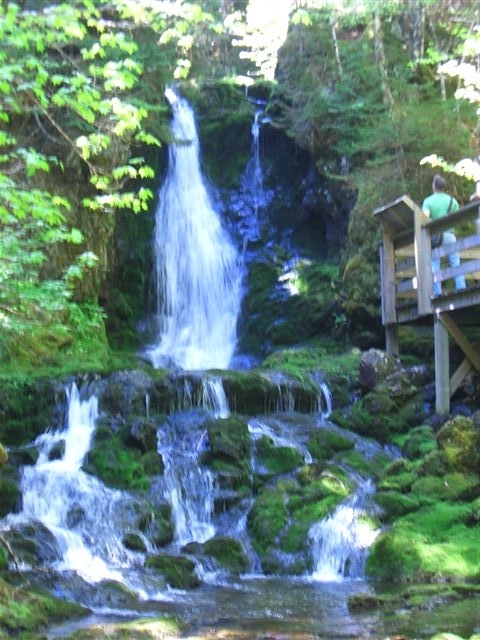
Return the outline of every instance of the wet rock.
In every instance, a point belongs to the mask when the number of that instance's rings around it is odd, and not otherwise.
[[[382,381],[386,378],[387,374],[393,370],[394,364],[394,359],[390,357],[384,352],[377,349],[371,349],[362,354],[359,365],[359,382],[362,388],[367,391],[373,389]]]
[[[157,426],[149,420],[136,420],[132,425],[130,429],[130,437],[142,452],[156,451],[157,447]]]
[[[198,587],[201,583],[198,577],[195,573],[195,565],[192,560],[184,556],[174,556],[163,554],[157,554],[146,557],[145,566],[161,574],[169,585],[173,588],[185,589]]]
[[[203,553],[216,560],[220,567],[237,574],[244,572],[249,568],[249,560],[242,543],[237,539],[224,536],[218,536],[210,540],[203,544]]]
[[[130,532],[132,533],[126,533],[123,538],[122,542],[125,547],[130,550],[138,552],[146,552],[146,547],[145,543],[141,537],[138,534]]]
[[[442,450],[451,469],[467,469],[478,473],[480,466],[480,429],[474,425],[473,420],[463,416],[457,416],[444,424],[437,434],[438,445]]]

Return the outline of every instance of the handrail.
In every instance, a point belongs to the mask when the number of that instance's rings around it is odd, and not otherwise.
[[[480,202],[476,201],[463,206],[457,211],[437,220],[430,220],[423,212],[407,195],[392,202],[390,210],[388,205],[377,211],[383,224],[383,242],[381,254],[382,315],[384,324],[390,324],[409,320],[432,314],[438,308],[437,299],[433,295],[432,259],[441,259],[455,252],[460,252],[461,262],[459,267],[441,268],[435,275],[436,282],[443,282],[461,274],[467,277],[468,289],[472,283],[480,281]],[[451,229],[456,232],[457,242],[431,249],[431,236]],[[472,305],[472,298],[468,293],[462,296],[456,295],[455,303],[457,307]],[[401,211],[403,224],[396,227],[389,223],[389,216],[398,221],[399,203],[404,206]],[[460,237],[459,230],[464,234],[466,225],[476,222],[474,231]],[[415,308],[405,313],[404,309],[413,305]],[[479,303],[478,294],[473,299],[473,303]]]

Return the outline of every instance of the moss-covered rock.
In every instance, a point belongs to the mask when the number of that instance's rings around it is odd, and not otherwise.
[[[380,534],[374,543],[367,561],[367,571],[369,576],[378,580],[397,581],[430,581],[443,579],[456,580],[472,580],[480,577],[480,558],[478,554],[478,529],[469,525],[471,510],[470,505],[459,505],[446,502],[437,502],[397,519],[391,528]]]
[[[193,561],[185,556],[174,556],[163,554],[149,555],[145,560],[145,567],[152,569],[161,574],[169,585],[174,588],[185,589],[194,588],[200,586],[200,581],[198,577],[195,573],[195,565]]]
[[[392,491],[377,491],[375,495],[375,502],[382,508],[382,519],[388,523],[392,523],[395,519],[418,509],[422,505],[418,498],[395,491],[391,490]]]
[[[0,478],[0,517],[4,517],[9,513],[18,511],[21,501],[21,491],[17,480],[10,478]]]
[[[148,503],[143,503],[139,508],[136,520],[133,524],[145,535],[154,547],[162,547],[169,544],[173,541],[174,533],[174,526],[172,518],[172,510],[170,504],[161,504],[154,506]]]
[[[456,416],[444,424],[437,434],[437,441],[445,456],[447,462],[450,469],[455,470],[470,470],[478,473],[480,469],[480,429],[476,427],[472,419],[462,416]]]
[[[95,441],[83,465],[84,470],[99,477],[106,484],[114,488],[136,490],[148,490],[150,482],[140,461],[140,452],[130,448],[126,448],[118,437],[112,437],[108,442],[108,446],[105,446],[105,441]]]
[[[248,530],[252,538],[252,543],[255,549],[258,553],[263,554],[276,543],[278,537],[288,523],[288,511],[286,505],[286,489],[285,485],[281,483],[277,483],[275,487],[264,489],[258,496],[249,512],[247,520]]]
[[[234,538],[223,536],[219,536],[211,539],[203,544],[203,553],[215,559],[218,563],[220,567],[225,569],[234,574],[239,574],[245,572],[250,566],[247,554],[243,546],[239,540]]]
[[[11,376],[1,378],[0,391],[0,406],[1,438],[3,444],[9,446],[19,446],[30,442],[50,424],[53,417],[58,399],[56,382],[50,380]]]
[[[141,537],[141,536],[133,532],[129,532],[124,535],[122,542],[125,547],[133,551],[142,552],[146,552],[146,547],[145,543]]]
[[[353,439],[346,437],[334,430],[326,428],[321,428],[312,432],[309,438],[308,444],[309,450],[314,458],[319,461],[328,461],[336,452],[353,449],[355,445]]]
[[[433,428],[425,424],[410,430],[406,435],[401,445],[404,455],[410,459],[420,458],[437,449],[437,442]]]
[[[304,460],[303,455],[296,449],[292,447],[282,446],[276,446],[267,436],[263,436],[255,442],[255,451],[257,462],[268,474],[278,475],[290,472],[300,466]]]
[[[88,614],[88,610],[76,604],[56,598],[31,585],[25,586],[12,585],[0,578],[0,636],[5,637],[43,637],[43,632],[52,624],[71,619],[77,619]]]
[[[205,425],[207,429],[211,455],[214,457],[223,457],[228,459],[234,463],[238,468],[243,469],[249,466],[250,444],[250,439],[247,421],[239,417],[234,416],[224,419],[208,420]]]

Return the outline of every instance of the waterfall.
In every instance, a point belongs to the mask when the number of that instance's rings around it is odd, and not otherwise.
[[[204,542],[215,534],[215,528],[212,521],[214,505],[214,477],[212,472],[201,465],[199,461],[200,456],[207,446],[207,433],[202,424],[202,418],[194,413],[172,416],[158,431],[158,450],[164,461],[165,469],[159,488],[167,502],[171,505],[174,528],[175,543],[182,546],[190,542]]]
[[[171,130],[174,141],[169,147],[169,163],[167,176],[159,192],[158,205],[155,217],[154,250],[156,298],[156,339],[146,350],[144,355],[157,368],[171,361],[184,369],[195,370],[214,368],[228,368],[236,345],[236,324],[240,308],[241,288],[241,270],[237,251],[224,229],[211,201],[200,167],[199,144],[194,114],[190,104],[168,89],[166,95],[172,105],[173,115]]]
[[[273,442],[276,447],[287,447],[295,449],[302,455],[306,464],[311,464],[313,461],[312,457],[307,447],[301,444],[298,437],[292,437],[282,432],[283,426],[279,420],[275,424],[277,431],[275,431],[272,425],[268,425],[264,422],[257,419],[251,419],[248,423],[249,432],[253,443],[263,437],[266,436]],[[280,430],[280,434],[276,432]],[[251,466],[254,467],[255,463]]]
[[[260,118],[264,111],[257,109],[254,115],[254,121],[251,128],[252,140],[252,155],[247,165],[243,180],[243,188],[246,193],[249,193],[255,216],[258,217],[259,208],[265,206],[266,202],[265,194],[263,186],[263,173],[260,156]]]
[[[129,552],[121,545],[121,528],[115,526],[125,502],[120,492],[108,489],[97,479],[81,471],[81,466],[90,447],[98,412],[98,402],[95,395],[83,400],[75,384],[67,389],[67,420],[64,428],[47,432],[38,437],[35,443],[39,450],[39,456],[35,465],[24,467],[21,472],[22,512],[8,515],[6,523],[13,528],[26,523],[39,522],[52,534],[56,547],[52,568],[62,571],[73,570],[89,582],[119,578],[118,568],[129,564]]]
[[[274,192],[265,188],[264,183],[264,174],[260,152],[261,124],[268,121],[264,116],[264,107],[266,103],[259,101],[255,101],[256,106],[260,107],[255,110],[253,122],[251,126],[251,154],[241,178],[240,189],[236,192],[232,192],[229,207],[238,217],[236,228],[242,234],[244,250],[249,242],[257,242],[262,236],[262,227],[268,220],[267,209],[274,196]]]
[[[375,530],[368,521],[370,516],[374,516],[376,512],[371,499],[375,489],[372,481],[360,479],[356,491],[344,501],[340,503],[331,515],[313,525],[309,532],[309,537],[312,543],[312,552],[314,563],[313,579],[322,582],[338,581],[344,578],[359,579],[364,577],[365,564],[369,548],[379,533],[379,530]]]
[[[215,376],[205,376],[202,380],[202,406],[213,411],[214,418],[225,418],[229,417],[230,413],[228,402],[221,379]]]

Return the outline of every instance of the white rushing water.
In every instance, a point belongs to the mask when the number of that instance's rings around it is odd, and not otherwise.
[[[379,534],[379,530],[372,527],[370,516],[374,516],[376,511],[371,498],[375,489],[373,482],[369,480],[359,480],[356,491],[344,501],[340,503],[331,515],[313,525],[310,530],[309,537],[312,543],[312,553],[315,565],[312,577],[314,580],[324,582],[339,581],[345,578],[356,579],[361,579],[365,577],[365,564],[369,548]]]
[[[199,459],[206,446],[207,434],[203,426],[192,421],[182,422],[182,416],[174,416],[158,430],[158,450],[164,461],[165,466],[160,489],[166,501],[171,505],[174,528],[174,542],[180,547],[191,542],[204,542],[215,535],[215,527],[213,523],[214,497],[214,476],[212,472],[201,465]]]
[[[90,448],[98,412],[98,402],[95,395],[83,400],[76,385],[72,385],[67,391],[67,419],[64,428],[46,432],[37,438],[36,443],[39,450],[39,456],[36,464],[22,468],[21,486],[23,510],[18,514],[8,516],[7,521],[13,527],[25,523],[40,522],[52,534],[56,547],[55,551],[57,558],[52,564],[52,568],[62,571],[72,570],[89,582],[93,583],[105,579],[120,579],[118,569],[129,564],[129,552],[122,546],[120,530],[115,528],[115,515],[121,501],[121,493],[108,489],[98,480],[82,471],[81,466]]]
[[[157,323],[157,335],[154,343],[147,348],[145,355],[156,368],[170,361],[186,370],[202,370],[212,368],[228,368],[236,345],[236,325],[240,308],[242,276],[238,254],[213,205],[201,170],[198,138],[194,113],[188,102],[178,96],[170,89],[165,93],[172,105],[173,115],[171,130],[174,140],[169,149],[169,163],[167,175],[159,193],[155,222],[154,246]]]

